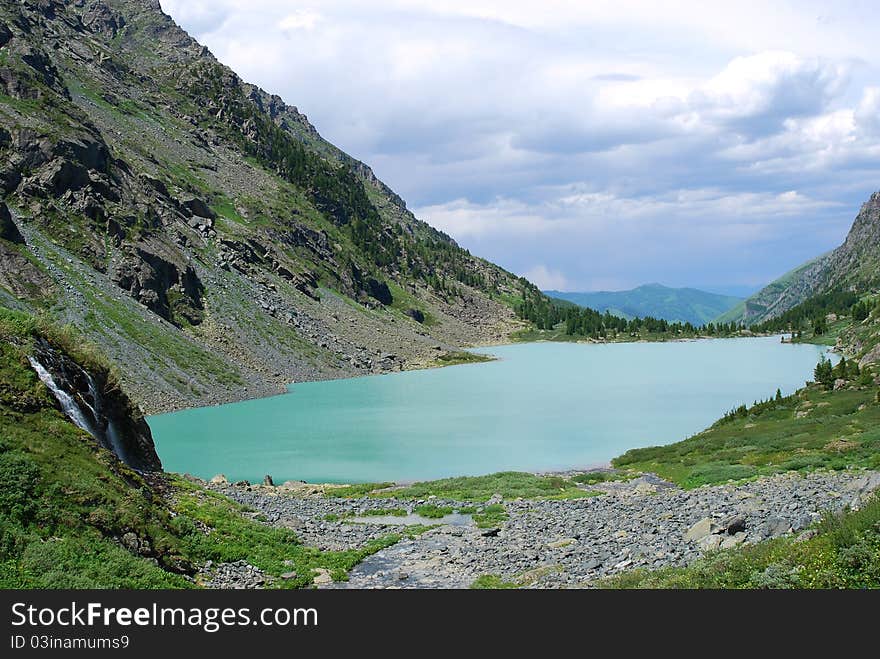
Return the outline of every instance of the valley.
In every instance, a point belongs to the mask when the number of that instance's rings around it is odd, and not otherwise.
[[[96,588],[537,587],[878,588],[880,580],[880,386],[880,192],[862,204],[843,245],[798,267],[742,302],[650,287],[627,312],[618,300],[585,307],[552,299],[529,281],[477,256],[422,220],[366,165],[327,141],[295,106],[243,80],[166,16],[157,0],[25,1],[0,5],[0,586],[16,589]]]

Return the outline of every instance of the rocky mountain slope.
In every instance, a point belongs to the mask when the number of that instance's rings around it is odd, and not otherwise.
[[[243,81],[165,16],[156,0],[25,0],[0,6],[0,304],[75,325],[119,366],[124,386],[147,412],[155,412],[278,392],[287,382],[387,371],[426,365],[456,347],[502,340],[518,325],[511,310],[527,283],[458,247],[449,237],[414,218],[401,199],[366,167],[327,142],[295,107]]]
[[[806,263],[773,282],[718,319],[722,322],[744,322],[750,326],[778,316],[815,295],[835,290],[849,290],[859,293],[875,290],[880,284],[880,192],[875,192],[862,206],[844,243],[833,251]]]
[[[696,326],[704,325],[741,302],[740,298],[713,293],[691,288],[673,288],[654,283],[643,285],[633,289],[624,291],[573,292],[543,291],[549,296],[569,301],[582,306],[595,309],[601,313],[608,311],[614,315],[620,316],[628,319],[647,316],[664,319],[670,322],[689,322]]]

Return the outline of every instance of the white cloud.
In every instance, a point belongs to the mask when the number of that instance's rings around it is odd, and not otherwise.
[[[880,87],[874,86],[869,86],[864,89],[862,98],[853,116],[853,119],[858,127],[867,135],[874,137],[880,135]]]
[[[519,201],[508,199],[497,199],[488,204],[476,204],[463,199],[458,199],[447,203],[419,208],[415,211],[419,217],[445,232],[463,239],[471,237],[480,237],[499,234],[529,236],[559,229],[560,222],[554,220],[550,215],[547,208],[531,207]]]
[[[569,283],[565,277],[561,272],[549,268],[544,265],[538,265],[531,268],[521,275],[543,290],[556,290],[563,291],[568,290]]]
[[[787,118],[815,115],[826,109],[829,103],[844,90],[848,81],[848,66],[844,63],[832,63],[813,58],[806,59],[789,52],[768,51],[753,55],[734,58],[721,72],[692,94],[690,101],[696,112],[706,115],[706,119],[733,123],[737,130],[763,133],[776,132]]]
[[[321,15],[316,11],[312,9],[302,9],[289,14],[280,20],[278,26],[283,30],[297,30],[302,29],[309,30],[314,29],[316,25],[321,19]]]
[[[521,2],[510,0],[376,0],[368,5],[354,0],[162,0],[162,6],[245,78],[299,106],[327,138],[366,162],[424,218],[479,253],[521,273],[543,264],[576,288],[600,281],[636,284],[654,280],[698,284],[705,279],[753,283],[758,271],[771,275],[838,244],[862,200],[880,181],[880,42],[874,34],[880,7],[844,1],[832,5],[814,0],[719,2],[618,0]]]

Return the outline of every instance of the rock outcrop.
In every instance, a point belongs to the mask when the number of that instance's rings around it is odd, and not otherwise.
[[[142,471],[160,471],[162,466],[155,450],[150,429],[143,417],[124,392],[120,390],[105,368],[87,369],[44,339],[37,339],[30,363],[42,381],[52,393],[61,409],[74,423],[94,437],[103,447],[113,452],[117,458],[129,466]]]

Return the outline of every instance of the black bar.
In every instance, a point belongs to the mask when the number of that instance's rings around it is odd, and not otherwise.
[[[245,656],[257,652],[303,653],[306,648],[334,657],[345,648],[362,653],[369,648],[388,656],[420,654],[420,648],[452,647],[469,639],[495,649],[536,644],[545,649],[557,647],[593,654],[605,640],[629,655],[640,646],[651,651],[706,648],[707,653],[726,647],[759,657],[775,645],[789,653],[801,643],[813,650],[826,639],[839,650],[864,636],[876,650],[875,629],[880,598],[876,591],[533,591],[284,591],[0,591],[0,608],[6,634],[0,643],[0,657],[12,657],[38,650],[95,654],[96,649],[86,647],[88,638],[106,644],[127,637],[127,647],[102,648],[139,657],[144,652],[198,648],[199,652],[216,652],[218,656]],[[21,624],[29,606],[50,609],[53,616],[61,609],[64,623],[73,602],[80,611],[90,603],[100,604],[95,624],[70,626]],[[155,611],[171,607],[193,613],[186,624],[120,625],[115,612],[103,612],[119,608]],[[220,625],[220,609],[245,609],[255,618],[270,608],[268,623]],[[314,609],[316,617],[299,615],[299,624],[283,625],[286,615],[275,621],[271,616],[279,610]],[[81,639],[73,650],[64,648],[65,640]],[[206,623],[209,617],[219,624],[216,631]]]

